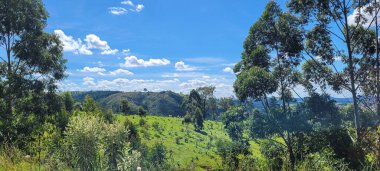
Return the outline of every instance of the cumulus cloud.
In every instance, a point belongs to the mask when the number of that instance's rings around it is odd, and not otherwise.
[[[234,73],[232,68],[231,67],[227,67],[223,69],[223,72],[229,73],[233,74]]]
[[[94,78],[89,77],[85,77],[84,79],[83,77],[83,85],[92,86],[96,85],[95,81],[94,83]]]
[[[375,22],[373,21],[376,15],[375,10],[372,11],[372,13],[367,12],[367,10],[365,10],[369,7],[373,7],[377,5],[373,2],[371,3],[370,3],[360,9],[361,8],[356,8],[351,15],[348,16],[348,21],[349,25],[357,25],[358,18],[359,16],[359,11],[361,15],[360,14],[361,19],[359,23],[363,25],[364,27],[368,27],[371,23],[372,21],[372,25],[373,27]],[[379,18],[378,21],[380,18],[380,13],[377,14]]]
[[[122,67],[143,67],[158,66],[162,66],[170,64],[170,61],[164,58],[160,59],[151,59],[147,60],[147,61],[143,59],[139,59],[135,56],[131,55],[133,56],[129,56],[125,57],[125,62],[119,65]]]
[[[129,0],[125,0],[127,1],[122,1],[121,4],[132,6],[134,6],[133,2]]]
[[[175,69],[178,71],[193,71],[197,69],[194,67],[190,67],[190,66],[185,64],[183,61],[178,61],[180,62],[175,63]]]
[[[128,12],[128,10],[122,7],[110,7],[108,8],[109,12],[110,13],[114,15],[122,15]]]
[[[111,70],[110,75],[114,76],[121,75],[133,75],[135,74],[127,70],[122,69],[118,69],[113,71],[112,72]]]
[[[81,39],[75,39],[71,36],[66,35],[62,30],[55,30],[54,32],[59,38],[63,45],[64,51],[73,52],[76,54],[88,55],[92,55],[93,54],[92,50],[100,50],[102,55],[112,55],[116,54],[119,50],[117,49],[113,49],[108,45],[107,41],[101,40],[97,35],[93,34],[88,34],[84,40],[84,42],[83,43]]]
[[[107,69],[96,67],[91,67],[93,68],[89,67],[85,67],[81,70],[79,71],[84,72],[94,72],[92,73],[105,72],[106,70]]]
[[[136,11],[139,12],[143,10],[144,6],[143,4],[138,4],[135,8]]]

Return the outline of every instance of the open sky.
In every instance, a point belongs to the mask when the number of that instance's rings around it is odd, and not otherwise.
[[[232,72],[233,65],[240,60],[240,55],[243,50],[242,46],[250,27],[260,16],[269,0],[241,0],[237,1],[223,0],[194,0],[190,1],[176,0],[43,0],[49,16],[46,32],[57,33],[64,45],[64,57],[68,59],[67,68],[68,79],[60,83],[60,90],[99,90],[140,91],[146,88],[150,91],[156,91],[171,90],[177,92],[187,93],[192,89],[202,86],[211,85],[216,86],[216,97],[233,96],[233,83],[236,77]],[[285,7],[285,0],[281,0],[278,3]]]
[[[171,90],[177,92],[187,93],[192,89],[200,86],[213,85],[217,87],[216,95],[220,97],[234,95],[232,86],[235,76],[231,70],[234,64],[239,61],[243,43],[250,27],[260,16],[267,2],[266,0],[241,0],[237,1],[217,0],[194,0],[190,1],[176,0],[68,0],[61,1],[50,0],[44,0],[45,6],[50,15],[46,31],[58,34],[64,44],[64,57],[68,59],[67,68],[68,78],[59,84],[62,90],[103,90],[140,91],[146,88],[151,91]]]

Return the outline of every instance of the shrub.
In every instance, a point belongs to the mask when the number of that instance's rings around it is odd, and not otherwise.
[[[139,125],[142,126],[143,126],[147,123],[146,122],[144,119],[140,119],[139,121]]]
[[[66,149],[67,156],[75,166],[79,166],[80,170],[94,170],[95,167],[96,169],[98,153],[100,146],[100,142],[102,134],[103,127],[101,120],[94,116],[76,116],[71,119],[65,132],[65,137],[64,141]]]
[[[176,141],[175,139],[176,143],[177,144],[179,145],[180,144],[180,140],[183,138],[180,137],[176,137]]]
[[[108,160],[108,166],[107,170],[117,170],[118,163],[117,159],[121,156],[123,152],[124,144],[128,137],[128,131],[123,125],[119,124],[108,124],[106,128],[106,133],[104,137],[104,145],[105,149],[104,154],[105,156]]]
[[[128,146],[130,145],[125,145],[125,146],[121,154],[117,160],[117,169],[120,171],[127,171],[134,170],[138,167],[139,167],[141,163],[140,164],[141,153],[135,150],[130,150],[132,149]]]

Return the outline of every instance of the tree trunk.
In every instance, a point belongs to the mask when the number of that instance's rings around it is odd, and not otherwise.
[[[378,8],[377,4],[377,0],[374,1],[375,5],[375,29],[376,47],[376,101],[377,105],[376,110],[378,118],[379,120],[380,118],[380,82],[380,68],[379,51],[379,39],[378,28],[379,30],[378,23],[378,18],[377,14],[379,9]]]
[[[7,79],[8,83],[6,90],[6,99],[5,97],[6,103],[6,110],[5,123],[7,128],[10,129],[11,124],[12,120],[13,110],[13,99],[11,89],[12,88],[11,81],[8,81],[11,79],[12,75],[12,71],[11,56],[11,46],[10,37],[8,33],[6,44],[7,60]],[[8,136],[7,134],[6,136]]]
[[[348,23],[348,13],[347,9],[346,2],[347,1],[343,0],[343,10],[345,22],[345,28],[344,28],[346,32],[345,36],[347,49],[348,53],[349,68],[350,86],[350,91],[352,95],[354,108],[354,121],[356,130],[356,134],[358,142],[360,142],[360,126],[359,107],[357,97],[357,93],[355,83],[355,74],[354,61],[351,46],[351,36]]]

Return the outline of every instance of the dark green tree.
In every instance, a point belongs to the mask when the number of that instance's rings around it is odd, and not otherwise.
[[[203,129],[203,124],[204,118],[202,110],[203,102],[202,98],[196,90],[192,90],[189,95],[187,99],[185,100],[183,105],[185,109],[191,118],[191,119],[193,122],[196,130],[199,131]]]
[[[224,126],[228,133],[230,138],[234,141],[243,141],[243,133],[245,128],[244,123],[244,122],[247,118],[247,114],[246,113],[242,107],[231,107],[231,108],[222,114],[222,120],[224,124]]]
[[[4,113],[1,114],[1,119],[4,123],[5,128],[2,130],[3,134],[8,137],[14,115],[13,110],[18,100],[26,96],[31,92],[46,96],[50,92],[54,92],[57,88],[56,82],[64,78],[65,65],[66,61],[63,57],[62,53],[63,49],[61,43],[56,35],[51,34],[44,32],[48,15],[41,0],[25,0],[11,1],[5,0],[0,2],[0,47],[4,49],[4,56],[0,56],[0,92],[2,99],[6,104]],[[38,114],[43,116],[43,113]]]
[[[122,100],[121,103],[121,109],[122,113],[126,115],[130,112],[130,108],[129,103],[127,100]]]
[[[75,103],[73,98],[70,92],[64,92],[62,95],[64,105],[65,109],[69,112],[72,112],[74,109],[74,103]]]
[[[297,135],[303,129],[296,129],[293,123],[297,123],[301,128],[306,123],[301,114],[292,110],[290,104],[293,100],[292,91],[295,92],[294,87],[299,84],[300,76],[296,69],[300,63],[303,49],[303,37],[302,20],[295,16],[287,12],[282,12],[281,8],[274,1],[270,1],[267,5],[261,17],[251,28],[248,36],[244,44],[244,50],[242,54],[242,60],[235,66],[234,70],[237,75],[237,79],[234,84],[235,93],[240,100],[245,101],[250,98],[262,102],[265,111],[255,111],[251,120],[250,134],[252,138],[266,138],[270,139],[273,135],[278,135],[282,138],[286,145],[290,163],[292,168],[295,168],[296,159],[293,142]],[[278,104],[276,99],[269,101],[268,96],[277,91],[281,105]],[[272,62],[270,54],[274,54]]]
[[[146,116],[147,113],[143,107],[139,107],[138,110],[138,114],[141,118],[142,117]]]
[[[336,70],[326,78],[330,80],[336,90],[345,90],[350,92],[354,109],[353,113],[354,115],[353,122],[356,129],[356,138],[357,142],[361,142],[361,124],[359,99],[359,95],[361,91],[361,86],[367,84],[369,72],[362,67],[362,62],[367,63],[369,58],[373,57],[375,53],[373,66],[374,70],[374,80],[378,79],[379,68],[377,31],[378,29],[377,23],[378,9],[378,4],[368,0],[359,0],[355,1],[343,0],[328,1],[322,0],[307,0],[303,1],[295,0],[290,0],[288,3],[289,8],[295,13],[300,15],[306,24],[311,24],[311,28],[306,35],[306,54],[315,61],[318,56],[321,62],[334,68],[334,63],[337,59],[341,59],[340,61],[344,67],[342,70]],[[374,24],[376,24],[376,32],[373,37],[366,33]],[[380,84],[375,83],[375,90],[379,90]],[[349,19],[352,14],[356,17],[353,21]],[[342,44],[342,46],[334,46],[338,44]],[[323,72],[323,68],[319,70]]]
[[[200,96],[202,101],[201,102],[201,108],[205,119],[206,118],[207,118],[216,112],[217,106],[214,94],[215,90],[215,87],[213,86],[203,86],[205,87],[200,87],[196,89]]]
[[[154,163],[155,167],[159,167],[164,165],[166,163],[167,157],[167,151],[165,146],[161,143],[156,143],[153,147],[151,151],[150,158],[150,160]]]

